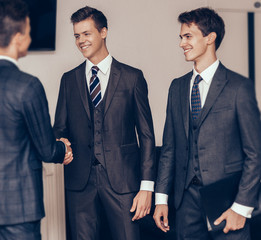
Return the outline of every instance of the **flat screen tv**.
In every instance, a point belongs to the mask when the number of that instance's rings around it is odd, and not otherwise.
[[[30,13],[31,32],[31,36],[32,40],[29,50],[34,51],[55,51],[55,44],[56,22],[56,12],[57,0],[23,0],[28,4]]]

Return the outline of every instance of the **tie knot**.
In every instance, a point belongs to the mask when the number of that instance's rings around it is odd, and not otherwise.
[[[200,81],[203,80],[201,76],[199,74],[195,77],[194,84],[199,84]]]
[[[92,75],[97,75],[97,74],[99,70],[100,69],[96,66],[93,66],[91,70],[92,70]]]

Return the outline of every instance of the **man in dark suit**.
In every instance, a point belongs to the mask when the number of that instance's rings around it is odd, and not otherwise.
[[[101,213],[103,208],[108,220],[113,239],[139,240],[139,225],[133,221],[148,215],[150,211],[155,172],[154,159],[155,142],[154,138],[152,118],[147,95],[148,91],[146,82],[141,71],[119,62],[110,56],[106,46],[107,28],[107,20],[103,13],[93,8],[87,6],[74,13],[71,18],[73,25],[76,44],[86,60],[76,68],[64,74],[62,78],[56,112],[54,128],[56,136],[68,138],[71,143],[74,154],[74,162],[65,168],[66,205],[71,233],[71,240],[98,239]]]
[[[31,40],[30,35],[30,26],[27,8],[23,1],[17,0],[0,0],[0,107],[1,111],[0,116],[0,226],[0,240],[41,240],[40,227],[40,221],[44,216],[42,172],[42,161],[67,164],[71,162],[72,158],[71,148],[67,145],[67,153],[65,157],[66,148],[65,144],[55,139],[50,121],[46,96],[42,85],[38,79],[30,75],[19,70],[17,63],[18,58],[25,56]]]
[[[175,229],[177,233],[177,239],[249,239],[249,222],[245,220],[251,217],[252,212],[257,203],[257,195],[261,177],[261,129],[260,116],[255,97],[254,85],[252,81],[224,67],[216,57],[216,52],[223,38],[225,32],[223,20],[216,12],[208,8],[202,8],[183,13],[178,17],[181,24],[180,39],[181,37],[180,47],[184,50],[185,60],[194,62],[194,67],[192,71],[181,77],[173,80],[169,90],[167,113],[164,132],[162,152],[159,165],[156,193],[156,209],[153,217],[158,227],[165,232],[169,230],[168,219],[167,197],[174,184],[174,197],[176,212],[176,222]],[[232,176],[238,173],[242,174],[234,203],[215,221],[216,225],[225,220],[226,224],[223,230],[212,235],[208,233],[207,219],[203,209],[201,197],[199,191],[200,187],[213,183],[228,176]]]

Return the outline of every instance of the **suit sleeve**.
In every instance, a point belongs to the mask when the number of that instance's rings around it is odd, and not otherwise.
[[[163,143],[161,151],[161,154],[159,162],[157,179],[156,186],[156,193],[170,194],[172,185],[173,185],[174,169],[174,165],[175,155],[174,151],[175,147],[175,137],[174,139],[175,133],[173,124],[172,109],[173,109],[172,102],[172,89],[173,87],[172,84],[169,90],[167,108],[166,113],[166,117],[163,135]]]
[[[136,125],[139,141],[140,146],[141,162],[141,179],[144,180],[155,181],[155,141],[153,125],[152,117],[148,99],[148,93],[147,84],[145,80],[141,71],[140,71],[135,87],[134,91],[135,107],[135,113]]]
[[[57,141],[54,136],[50,120],[48,105],[44,89],[42,85],[39,80],[35,78],[28,86],[24,92],[24,96],[22,102],[23,115],[33,144],[35,148],[38,155],[39,159],[45,162],[62,163],[65,155],[65,148],[64,143]]]
[[[68,138],[67,127],[67,116],[66,97],[66,91],[65,78],[64,74],[61,80],[61,81],[59,93],[58,100],[56,108],[55,119],[54,127],[53,127],[56,138],[62,138],[60,137]]]
[[[252,81],[248,79],[243,81],[238,91],[236,105],[237,111],[237,115],[239,124],[243,150],[245,154],[245,158],[244,165],[240,182],[237,196],[235,202],[246,206],[255,207],[257,203],[257,196],[260,185],[261,173],[261,129],[260,114],[255,96],[255,90]]]

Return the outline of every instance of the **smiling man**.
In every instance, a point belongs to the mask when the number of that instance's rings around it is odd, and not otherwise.
[[[87,6],[74,13],[71,18],[73,25],[75,41],[78,48],[86,59],[81,65],[63,75],[61,83],[55,118],[54,130],[57,138],[68,138],[71,143],[74,154],[74,160],[71,166],[65,168],[66,205],[71,235],[68,239],[79,240],[92,240],[99,239],[99,232],[101,212],[104,208],[114,240],[139,240],[139,226],[135,221],[149,214],[155,174],[154,159],[154,149],[155,145],[152,118],[147,95],[148,91],[146,82],[141,71],[117,61],[109,54],[106,45],[106,39],[108,30],[106,17],[98,10]]]
[[[257,197],[261,176],[261,130],[260,115],[255,97],[254,85],[252,81],[226,68],[216,57],[216,51],[219,47],[223,38],[225,31],[224,23],[221,17],[214,11],[208,8],[201,8],[180,14],[178,19],[181,24],[180,39],[180,47],[183,49],[186,61],[194,61],[194,67],[192,71],[181,77],[173,80],[169,90],[167,113],[163,138],[163,145],[160,159],[156,191],[156,209],[154,215],[155,222],[160,229],[165,232],[169,230],[167,199],[174,185],[174,197],[176,212],[176,223],[175,228],[178,240],[193,239],[203,240],[216,239],[250,239],[248,219],[257,203]],[[234,202],[215,222],[216,226],[225,220],[226,224],[223,230],[208,233],[207,218],[205,214],[199,189],[203,186],[216,182],[229,176],[235,176],[241,173],[241,178],[237,188],[237,194]]]

